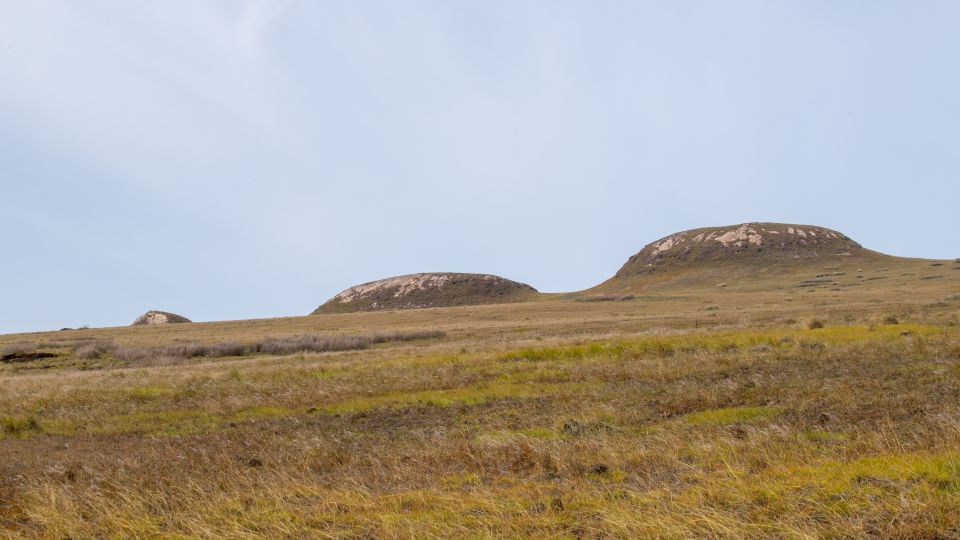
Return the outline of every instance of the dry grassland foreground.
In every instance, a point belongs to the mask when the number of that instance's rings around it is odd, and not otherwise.
[[[711,537],[960,538],[960,295],[931,287],[923,295],[859,295],[837,301],[830,291],[739,294],[735,291],[625,297],[609,302],[554,298],[513,304],[169,326],[82,330],[0,337],[0,536],[14,538],[304,538],[543,537],[576,538]]]

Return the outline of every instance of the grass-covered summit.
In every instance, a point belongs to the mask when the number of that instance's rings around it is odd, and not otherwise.
[[[341,292],[315,310],[313,314],[324,313],[337,313],[394,309],[403,309],[505,303],[528,299],[538,292],[533,287],[498,276],[486,274],[454,273],[443,272],[439,273],[420,273],[387,278],[351,287]]]
[[[816,264],[845,257],[873,254],[858,243],[838,231],[816,226],[772,223],[747,223],[729,226],[701,228],[675,233],[647,245],[624,264],[614,277],[620,278],[653,273],[664,270],[703,265],[709,263],[740,262],[812,262]]]

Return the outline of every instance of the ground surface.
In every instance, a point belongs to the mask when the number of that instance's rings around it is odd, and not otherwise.
[[[545,295],[541,301],[514,304],[0,336],[0,517],[0,536],[25,537],[480,537],[851,537],[958,538],[960,530],[960,263],[896,259],[869,266],[755,269],[745,273],[720,265],[689,274],[609,283],[589,293],[618,300],[582,302],[584,296]],[[361,350],[206,358],[163,355],[179,344],[250,343],[305,334],[369,335],[387,336]],[[400,342],[402,335],[421,330],[441,330],[442,336]]]

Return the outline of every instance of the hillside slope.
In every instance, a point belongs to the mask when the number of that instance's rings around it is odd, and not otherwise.
[[[603,294],[689,293],[711,289],[735,289],[742,292],[780,290],[811,292],[819,290],[835,293],[908,283],[920,279],[950,279],[958,276],[940,271],[947,262],[890,256],[867,249],[841,232],[819,226],[773,223],[746,223],[730,226],[701,228],[672,234],[649,244],[627,260],[614,276],[599,285],[576,294],[583,296]]]

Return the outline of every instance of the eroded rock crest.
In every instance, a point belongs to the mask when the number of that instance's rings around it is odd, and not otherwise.
[[[857,253],[863,248],[848,237],[836,231],[822,227],[771,223],[746,223],[738,225],[697,229],[673,234],[648,245],[628,260],[618,273],[618,277],[654,272],[661,268],[689,263],[729,260],[762,259],[801,259],[813,257],[849,256]]]
[[[138,317],[132,324],[133,326],[144,325],[158,325],[165,324],[186,323],[193,322],[185,317],[172,313],[161,311],[151,310]]]
[[[490,274],[477,274],[437,272],[433,273],[421,273],[392,277],[351,287],[339,293],[317,309],[315,313],[366,311],[389,309],[405,309],[512,302],[537,291],[528,285]]]

